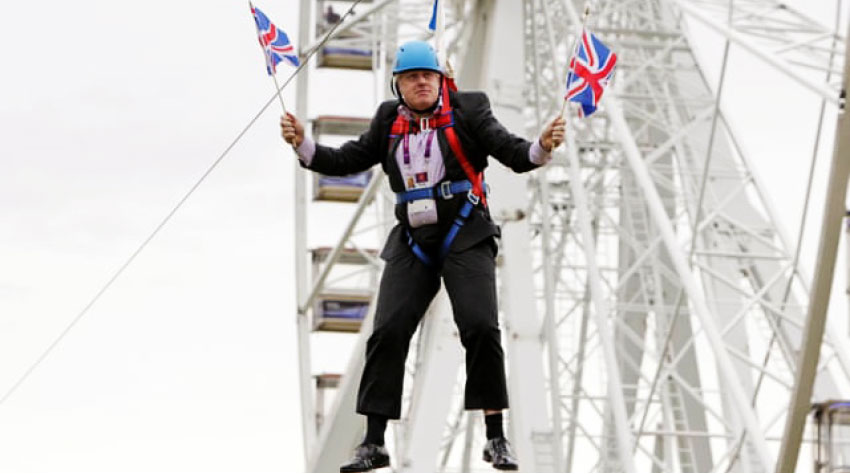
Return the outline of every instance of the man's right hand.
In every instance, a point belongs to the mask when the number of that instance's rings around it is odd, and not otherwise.
[[[280,122],[282,136],[286,142],[297,148],[303,143],[304,137],[304,127],[296,117],[287,111],[286,115],[282,116]]]

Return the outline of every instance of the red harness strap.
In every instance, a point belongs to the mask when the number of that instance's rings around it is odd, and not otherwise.
[[[421,129],[420,123],[416,121],[409,121],[400,115],[395,119],[390,132],[390,138],[398,138],[410,133],[419,133]],[[431,117],[427,119],[429,129],[444,129],[453,126],[453,115],[450,110],[448,113],[440,112],[436,113]]]
[[[443,103],[440,110],[427,120],[430,128],[435,129],[439,128],[443,129],[449,145],[451,149],[473,187],[471,191],[486,208],[486,198],[483,188],[483,173],[475,171],[465,153],[454,128],[453,112],[449,100],[449,90],[457,90],[452,80],[451,84],[444,75],[442,87]],[[421,125],[417,122],[412,122],[399,115],[393,123],[390,133],[391,138],[401,137],[412,132],[418,133]]]

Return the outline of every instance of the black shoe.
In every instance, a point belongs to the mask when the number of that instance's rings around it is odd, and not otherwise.
[[[518,462],[514,453],[507,439],[503,437],[498,437],[487,441],[483,453],[483,457],[484,461],[491,463],[495,469],[507,471],[514,471],[518,470]]]
[[[355,448],[354,457],[346,464],[340,466],[340,473],[365,472],[375,469],[386,467],[390,465],[390,460],[388,452],[384,446],[373,444],[361,444]]]

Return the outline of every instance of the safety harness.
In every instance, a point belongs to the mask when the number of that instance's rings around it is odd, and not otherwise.
[[[467,192],[467,197],[452,225],[444,238],[436,258],[429,255],[413,239],[409,231],[407,231],[408,243],[414,253],[425,265],[435,268],[440,267],[448,253],[452,243],[474,208],[479,202],[486,207],[485,185],[482,172],[476,172],[466,155],[454,128],[454,119],[449,97],[449,90],[456,90],[455,83],[443,75],[442,84],[442,107],[429,118],[423,118],[419,121],[410,121],[401,115],[397,116],[390,131],[390,143],[399,138],[405,139],[409,134],[431,129],[442,129],[450,148],[467,177],[466,180],[450,182],[446,181],[430,188],[418,188],[396,193],[398,205],[422,199],[451,198],[456,194]]]

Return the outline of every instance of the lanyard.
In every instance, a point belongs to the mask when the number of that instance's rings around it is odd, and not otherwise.
[[[409,133],[405,133],[403,137],[403,161],[405,166],[408,167],[410,166],[410,156],[409,137]],[[425,147],[424,156],[426,163],[430,158],[431,154],[431,150],[434,134],[435,136],[435,130],[430,130],[426,138],[426,143]]]

